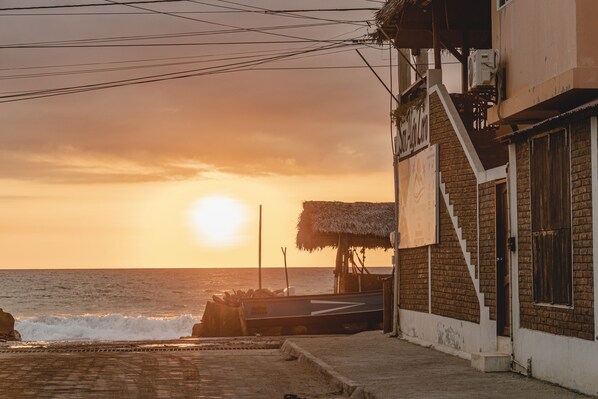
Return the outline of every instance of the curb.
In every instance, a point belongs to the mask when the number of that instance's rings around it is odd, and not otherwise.
[[[366,391],[363,386],[340,374],[331,366],[290,340],[286,340],[281,347],[281,351],[286,354],[297,358],[300,363],[303,363],[326,377],[328,381],[338,388],[341,389],[344,395],[352,399],[377,399],[374,395]]]

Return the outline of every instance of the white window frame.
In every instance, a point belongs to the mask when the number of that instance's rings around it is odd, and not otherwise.
[[[500,10],[505,7],[514,0],[496,0],[497,10]],[[505,1],[504,2],[501,6],[501,1]]]

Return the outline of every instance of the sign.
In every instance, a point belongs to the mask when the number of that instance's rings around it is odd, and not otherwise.
[[[429,102],[427,94],[420,105],[414,105],[408,112],[406,116],[399,126],[396,138],[396,151],[397,149],[400,159],[429,145]]]
[[[435,244],[438,242],[437,228],[438,214],[437,144],[420,152],[416,155],[400,162],[398,166],[399,170],[399,225],[400,241],[399,248],[412,248]]]

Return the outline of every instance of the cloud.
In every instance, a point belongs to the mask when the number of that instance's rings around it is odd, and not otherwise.
[[[389,167],[390,149],[388,126],[388,97],[369,70],[252,71],[201,77],[13,103],[0,104],[0,118],[3,122],[0,131],[0,177],[53,182],[136,182],[201,178],[211,172],[250,175],[346,174],[382,170]],[[12,51],[9,66],[40,65],[178,56],[250,51],[246,48],[211,48],[174,48],[142,49],[24,50]],[[72,38],[75,31],[81,38],[212,29],[195,23],[174,20],[149,16],[139,27],[120,19],[110,26],[91,21],[88,25],[76,18],[64,18],[64,25],[54,26],[52,37],[45,40]],[[133,71],[7,81],[5,91],[52,87],[120,79],[177,69]],[[268,66],[360,65],[361,61],[352,50],[331,55],[274,63]],[[8,42],[39,41],[53,19],[41,19],[39,25],[5,25],[0,32],[9,31]],[[297,33],[314,37],[330,37],[349,30],[345,25],[322,30]],[[235,24],[259,26],[273,23],[271,16],[258,20],[237,20]],[[245,33],[243,40],[273,39],[267,36]],[[373,62],[381,62],[381,54],[371,50],[366,53]]]

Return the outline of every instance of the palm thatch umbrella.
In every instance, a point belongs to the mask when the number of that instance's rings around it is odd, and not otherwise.
[[[348,247],[362,247],[370,249],[379,248],[387,249],[393,247],[388,237],[395,228],[393,203],[377,203],[363,202],[349,203],[334,201],[305,201],[303,205],[303,210],[299,218],[296,242],[298,248],[303,250],[312,251],[328,247],[338,248],[344,238]]]
[[[376,248],[388,249],[392,247],[389,235],[395,228],[395,222],[394,203],[378,203],[360,202],[352,203],[321,201],[305,201],[303,205],[303,210],[299,218],[298,229],[296,242],[298,249],[312,251],[328,247],[337,248],[335,275],[335,292],[342,292],[349,273],[349,262],[352,257],[351,247],[359,247],[371,249]]]

